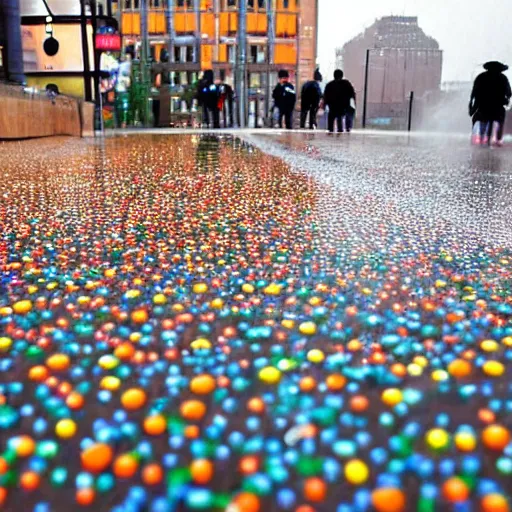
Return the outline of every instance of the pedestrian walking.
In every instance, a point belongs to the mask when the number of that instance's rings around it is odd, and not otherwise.
[[[301,110],[300,127],[305,128],[307,118],[309,113],[309,129],[316,129],[317,125],[317,115],[322,97],[322,92],[320,84],[322,82],[323,78],[319,70],[317,68],[314,73],[314,78],[303,85],[301,92]]]
[[[197,94],[197,100],[203,111],[203,123],[209,128],[213,122],[213,128],[220,128],[220,117],[219,106],[220,90],[218,85],[214,83],[214,74],[212,70],[206,70],[203,75],[202,79],[199,83]]]
[[[496,61],[490,61],[483,66],[486,71],[476,77],[471,94],[469,106],[469,114],[472,118],[474,128],[474,132],[472,140],[473,144],[491,144],[501,146],[502,144],[504,126],[506,113],[505,108],[508,104],[512,95],[510,83],[503,72],[507,70],[508,66]]]
[[[279,82],[273,92],[274,108],[277,112],[277,116],[279,127],[282,128],[284,117],[286,129],[293,129],[293,111],[295,107],[296,99],[296,93],[293,84],[289,82],[289,73],[285,70],[280,70],[278,74]]]
[[[338,69],[334,72],[334,80],[328,83],[324,92],[324,104],[329,108],[328,117],[328,131],[334,133],[334,125],[336,121],[338,132],[344,132],[343,121],[345,120],[346,129],[349,133],[352,128],[353,118],[355,111],[356,94],[352,85],[348,80],[344,79],[344,75],[342,70]]]

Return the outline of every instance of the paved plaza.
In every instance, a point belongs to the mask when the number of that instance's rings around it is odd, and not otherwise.
[[[0,509],[8,511],[225,512],[506,512],[512,508],[512,148],[471,147],[467,138],[448,135],[277,133],[255,131],[210,133],[127,133],[90,141],[63,138],[0,144]]]

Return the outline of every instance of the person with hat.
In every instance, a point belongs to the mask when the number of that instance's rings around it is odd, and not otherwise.
[[[471,94],[469,106],[469,114],[472,118],[474,127],[478,121],[479,129],[475,130],[472,141],[475,144],[490,144],[501,146],[506,112],[504,107],[508,106],[512,93],[510,84],[503,72],[507,70],[508,66],[500,62],[494,61],[489,61],[483,66],[486,71],[476,77]]]
[[[280,70],[278,73],[279,82],[273,92],[274,107],[277,111],[277,117],[280,129],[282,126],[284,117],[286,129],[293,129],[293,112],[296,101],[296,93],[293,84],[289,82],[289,73],[285,70]]]
[[[323,78],[318,68],[314,73],[314,78],[303,85],[301,92],[301,108],[300,127],[305,128],[307,118],[309,113],[309,128],[314,130],[317,126],[317,114],[322,96],[322,92],[320,84]]]

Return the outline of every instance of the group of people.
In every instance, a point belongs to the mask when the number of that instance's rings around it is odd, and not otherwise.
[[[483,67],[486,71],[476,77],[471,94],[469,108],[469,114],[472,118],[473,124],[473,135],[472,140],[473,144],[490,144],[498,146],[502,146],[505,117],[506,113],[505,108],[509,103],[512,96],[511,86],[507,78],[503,72],[507,70],[508,66],[496,61],[486,62]]]
[[[344,76],[343,71],[338,69],[334,73],[334,80],[328,83],[323,94],[321,88],[322,76],[318,69],[314,73],[313,80],[306,82],[303,86],[301,92],[301,104],[300,127],[304,129],[309,115],[309,128],[314,130],[317,126],[317,115],[320,108],[328,108],[328,131],[332,133],[335,129],[335,123],[338,132],[351,131],[355,113],[356,94],[352,85]],[[285,70],[281,70],[278,75],[279,81],[273,92],[274,109],[279,127],[283,128],[283,119],[287,129],[293,129],[293,114],[296,102],[296,95],[294,86],[289,80],[289,73]]]
[[[301,102],[300,125],[304,129],[309,115],[309,128],[314,130],[317,126],[317,116],[320,108],[328,108],[328,132],[334,132],[336,127],[338,132],[351,131],[354,119],[356,95],[352,84],[344,78],[343,71],[337,69],[334,73],[334,80],[328,83],[323,93],[321,86],[323,77],[317,68],[312,81],[305,82],[301,91]],[[233,114],[233,89],[227,84],[223,84],[214,80],[214,74],[212,70],[206,70],[199,84],[197,94],[197,100],[203,111],[203,122],[207,127],[220,128],[220,113],[227,103],[230,122],[232,126]],[[297,97],[294,85],[290,82],[288,70],[280,70],[278,74],[279,82],[273,92],[273,116],[280,128],[284,126],[288,129],[293,129],[293,115],[296,105]]]
[[[197,96],[198,104],[202,107],[203,115],[203,123],[207,126],[216,129],[220,128],[220,113],[225,111],[225,126],[233,127],[233,106],[234,92],[232,88],[229,84],[222,83],[214,80],[214,74],[212,70],[206,70],[198,86]]]

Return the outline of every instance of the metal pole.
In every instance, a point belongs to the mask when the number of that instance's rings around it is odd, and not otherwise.
[[[8,80],[20,84],[25,81],[23,70],[23,53],[22,48],[21,25],[20,9],[18,0],[0,1],[3,8],[3,12],[0,21],[3,26],[6,39],[5,51],[6,57],[5,69]]]
[[[201,43],[202,45],[201,36],[201,29],[200,25],[201,21],[200,4],[200,0],[193,0],[193,6],[195,18],[195,29],[194,33],[195,37],[196,53],[196,63],[201,64]]]
[[[84,80],[84,93],[86,101],[91,102],[92,100],[92,90],[90,72],[89,49],[87,33],[87,18],[85,6],[85,0],[80,0],[80,11],[81,9],[80,18],[81,33],[82,53],[83,60]]]
[[[265,115],[267,119],[270,117],[271,128],[273,125],[273,121],[270,114],[271,97],[272,93],[270,81],[271,73],[271,67],[274,63],[275,43],[275,22],[276,0],[271,0],[270,6],[267,4],[268,41],[267,56],[266,88]]]
[[[414,97],[414,91],[411,91],[409,101],[408,123],[408,130],[410,133],[412,126],[412,112]]]
[[[370,49],[367,49],[366,54],[365,74],[364,89],[363,109],[362,120],[362,125],[363,129],[366,128],[367,109],[368,93],[368,81],[369,67],[370,53]]]
[[[144,102],[143,117],[143,122],[145,126],[148,126],[150,117],[149,110],[149,85],[150,79],[148,75],[149,71],[150,50],[149,45],[148,20],[147,0],[140,0],[141,37],[141,56],[140,61],[142,77]]]
[[[239,123],[240,128],[245,128],[246,124],[246,106],[247,96],[246,56],[246,46],[247,42],[246,33],[246,19],[247,5],[246,1],[242,0],[239,5],[238,41],[237,50],[238,58],[237,75],[237,93],[238,101]]]
[[[96,104],[97,109],[100,103],[101,90],[100,89],[100,55],[96,48],[97,19],[97,13],[96,11],[97,7],[96,0],[90,0],[91,15],[92,35],[93,54],[94,64],[94,72],[93,76],[94,86],[94,97]],[[103,113],[100,110],[100,126],[102,123],[102,117]]]
[[[167,47],[169,56],[169,63],[175,63],[174,46],[175,37],[174,18],[174,13],[173,0],[167,0],[166,3],[167,35],[168,37],[167,43]]]

